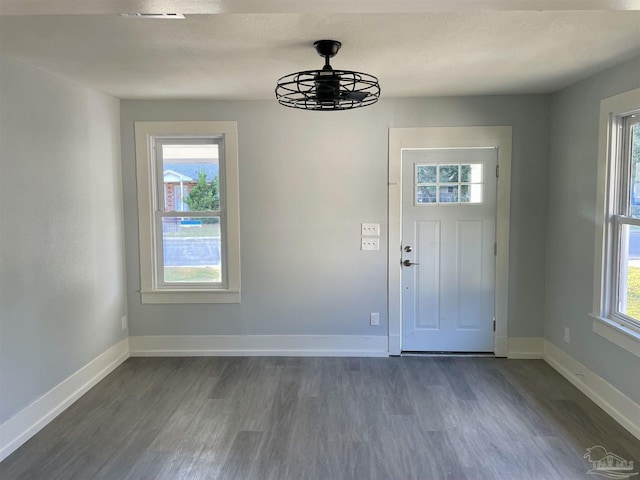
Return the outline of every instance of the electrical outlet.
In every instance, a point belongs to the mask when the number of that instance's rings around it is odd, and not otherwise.
[[[379,326],[380,324],[379,313],[377,312],[374,312],[370,313],[370,325],[373,326]]]
[[[375,250],[379,250],[379,239],[377,238],[362,238],[361,241],[361,250],[368,250],[370,251]]]
[[[570,343],[570,329],[566,327],[565,326],[564,333],[564,340],[566,343]]]
[[[377,223],[362,223],[361,226],[361,235],[364,236],[380,236],[380,225]]]
[[[121,319],[121,326],[122,330],[126,330],[128,325],[127,317],[125,314]]]

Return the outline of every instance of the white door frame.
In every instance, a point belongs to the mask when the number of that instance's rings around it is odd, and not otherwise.
[[[495,290],[495,310],[496,328],[494,334],[494,352],[496,356],[506,357],[508,344],[507,334],[508,310],[510,205],[512,131],[512,126],[489,126],[485,127],[435,127],[413,128],[389,128],[388,255],[388,291],[389,355],[399,355],[402,350],[402,297],[401,278],[402,186],[402,148],[456,148],[497,147],[499,172],[497,187],[496,239],[497,244]]]

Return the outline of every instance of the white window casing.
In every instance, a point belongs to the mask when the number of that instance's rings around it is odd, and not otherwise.
[[[165,304],[182,303],[240,303],[240,241],[238,143],[236,121],[179,121],[175,122],[135,122],[135,135],[140,257],[141,293],[141,303]],[[223,138],[224,158],[220,166],[219,181],[220,211],[200,213],[183,211],[165,212],[158,206],[159,199],[165,195],[157,195],[165,189],[162,183],[162,169],[158,167],[158,160],[154,152],[154,144],[164,138],[192,140]],[[222,251],[222,280],[214,284],[192,283],[174,285],[166,283],[159,274],[162,268],[162,217],[179,217],[202,216],[215,216],[220,218]]]
[[[602,100],[600,109],[597,198],[593,306],[591,316],[593,320],[593,331],[635,355],[640,357],[640,322],[621,313],[618,288],[621,281],[626,284],[624,271],[619,270],[620,259],[626,252],[621,231],[624,225],[640,225],[640,220],[630,217],[629,212],[623,211],[629,188],[629,166],[627,157],[631,153],[622,145],[623,127],[633,113],[640,111],[640,89],[635,89]]]

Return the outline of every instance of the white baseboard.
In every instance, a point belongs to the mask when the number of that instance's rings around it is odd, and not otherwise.
[[[131,356],[143,357],[148,356],[331,356],[354,357],[388,357],[388,336],[316,335],[216,335],[196,336],[134,336],[129,339]]]
[[[606,381],[549,341],[544,339],[544,360],[548,363],[569,381],[637,438],[640,439],[640,406]]]
[[[0,425],[0,462],[4,459],[54,419],[80,397],[117,367],[129,357],[128,339],[124,339],[107,350],[83,367],[71,375],[21,411]]]
[[[544,351],[544,337],[513,337],[508,339],[508,350],[507,357],[510,359],[542,359]]]

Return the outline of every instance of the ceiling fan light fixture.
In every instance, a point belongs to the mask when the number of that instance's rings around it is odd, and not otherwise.
[[[319,55],[325,58],[325,64],[322,69],[297,72],[281,77],[278,81],[275,91],[277,102],[287,107],[308,110],[326,110],[331,111],[352,109],[372,105],[378,101],[380,94],[380,86],[377,78],[369,74],[347,70],[333,70],[328,59],[336,55],[341,46],[340,41],[330,40],[319,40],[314,43],[314,47]]]

